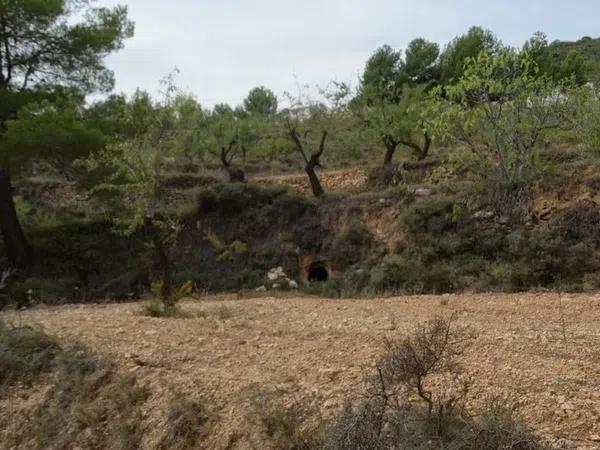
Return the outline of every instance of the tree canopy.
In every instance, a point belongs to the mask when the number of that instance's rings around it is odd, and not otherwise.
[[[247,97],[244,101],[244,107],[245,111],[251,114],[266,116],[273,115],[277,112],[278,104],[277,98],[273,92],[265,87],[261,86],[255,88],[250,91]]]
[[[121,5],[113,8],[93,7],[88,0],[1,0],[0,8],[0,97],[3,101],[0,117],[0,225],[9,257],[15,265],[30,265],[32,253],[19,223],[12,198],[11,167],[17,154],[20,161],[30,159],[54,161],[59,153],[63,162],[71,149],[74,157],[87,148],[81,139],[92,145],[92,133],[85,137],[81,126],[74,123],[75,112],[71,104],[65,112],[60,112],[64,99],[97,91],[110,91],[114,83],[112,72],[104,65],[104,57],[121,48],[125,39],[132,36],[134,27],[127,17],[127,9]],[[59,120],[53,125],[64,128],[51,129],[52,115]],[[46,130],[53,138],[48,140],[42,129]],[[56,145],[46,145],[52,141]]]

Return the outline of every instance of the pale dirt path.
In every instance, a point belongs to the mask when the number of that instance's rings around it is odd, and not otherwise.
[[[249,394],[253,385],[281,388],[291,396],[313,395],[326,415],[331,415],[348,400],[361,394],[363,369],[375,363],[385,337],[402,336],[416,324],[438,314],[449,315],[456,311],[459,323],[475,330],[476,335],[462,362],[473,379],[472,393],[481,406],[494,399],[503,399],[511,404],[535,432],[552,441],[567,439],[586,449],[600,449],[600,295],[564,295],[562,308],[567,339],[564,343],[561,311],[557,294],[530,294],[405,297],[381,300],[329,300],[309,298],[272,298],[240,300],[225,296],[183,303],[184,309],[191,311],[225,306],[233,313],[230,319],[202,318],[182,320],[145,318],[136,314],[140,304],[39,308],[21,313],[5,313],[0,316],[15,321],[40,323],[49,332],[67,340],[78,339],[96,350],[113,357],[123,370],[135,372],[140,382],[150,386],[152,394],[148,407],[148,448],[152,447],[152,431],[161,428],[152,412],[161,409],[167,392],[174,388],[191,395],[208,397],[219,417],[213,435],[206,444],[208,448],[224,448],[229,441],[231,448],[262,448],[257,442],[256,427],[249,419]]]

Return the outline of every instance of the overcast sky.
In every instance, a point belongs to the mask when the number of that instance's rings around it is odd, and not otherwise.
[[[109,58],[109,66],[115,71],[117,92],[131,93],[138,87],[155,94],[158,90],[158,81],[176,67],[180,69],[178,84],[195,95],[203,106],[210,107],[217,103],[239,104],[251,88],[260,85],[269,86],[278,96],[295,88],[295,77],[303,83],[324,85],[331,80],[355,82],[370,53],[384,43],[402,50],[412,38],[422,37],[444,44],[473,25],[491,29],[507,44],[519,46],[537,30],[546,31],[550,40],[574,40],[582,36],[600,37],[600,0],[594,0],[428,0],[127,0],[98,0],[99,5],[127,4],[130,17],[136,24],[135,37],[126,42],[125,49]]]

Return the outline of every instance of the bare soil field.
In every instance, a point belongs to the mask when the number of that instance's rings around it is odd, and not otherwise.
[[[331,300],[312,298],[265,298],[239,299],[234,296],[222,296],[183,302],[183,309],[190,312],[205,311],[204,317],[188,319],[154,319],[138,315],[140,304],[128,304],[95,306],[41,307],[23,312],[4,312],[0,318],[16,323],[39,324],[48,332],[66,340],[79,340],[93,349],[114,359],[122,371],[135,374],[140,383],[149,387],[151,395],[147,404],[145,448],[151,448],[161,425],[158,411],[164,408],[166,393],[177,390],[190,397],[207,399],[214,414],[213,429],[205,443],[207,448],[263,448],[250,400],[256,387],[280,389],[289,399],[305,396],[317,403],[324,417],[333,416],[347,401],[360,398],[364,373],[375,364],[382,351],[384,339],[405,336],[416,324],[438,315],[456,314],[458,324],[471,328],[476,333],[461,362],[466,374],[472,378],[471,396],[479,407],[499,399],[511,406],[535,433],[563,448],[600,449],[600,295],[562,295],[547,293],[521,294],[505,294],[426,296],[363,300]]]

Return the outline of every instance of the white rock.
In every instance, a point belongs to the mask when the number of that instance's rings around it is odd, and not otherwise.
[[[428,188],[417,188],[416,190],[415,188],[414,194],[417,196],[424,197],[432,195],[432,190]]]

